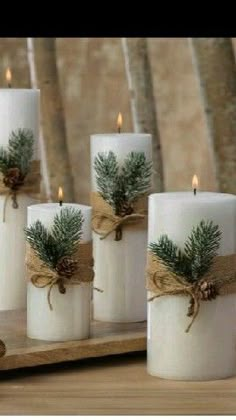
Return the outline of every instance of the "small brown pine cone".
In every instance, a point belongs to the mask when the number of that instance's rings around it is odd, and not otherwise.
[[[15,189],[16,189],[24,183],[24,177],[21,173],[19,169],[20,168],[12,168],[8,169],[4,176],[3,181],[6,187],[7,187],[14,190]]]
[[[125,217],[123,216],[129,215],[133,213],[133,209],[131,205],[125,203],[122,207],[122,208],[120,212],[120,216]]]
[[[195,299],[191,298],[189,304],[187,315],[188,317],[192,317],[194,313],[194,300]]]
[[[70,257],[65,256],[58,261],[56,268],[57,273],[61,276],[69,278],[75,273],[78,267],[78,262],[72,258]]]
[[[199,283],[199,293],[201,300],[208,301],[206,300],[211,300],[216,298],[218,294],[217,290],[214,283],[210,281],[205,281],[205,280]]]

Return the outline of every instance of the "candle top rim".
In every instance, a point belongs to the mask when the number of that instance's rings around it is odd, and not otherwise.
[[[91,134],[91,137],[111,137],[124,138],[128,136],[139,137],[145,137],[150,138],[151,136],[151,134],[147,133],[135,133],[125,132],[117,133],[119,132],[115,132],[113,133],[109,133]]]
[[[67,207],[80,207],[80,208],[85,210],[88,209],[88,210],[93,208],[92,207],[87,205],[76,203],[64,203],[64,201],[61,207],[58,202],[50,202],[48,203],[43,203],[35,204],[28,206],[28,209],[33,210],[39,210],[46,211],[52,209],[56,209],[58,208],[59,210],[64,208]]]
[[[40,92],[40,89],[30,88],[17,88],[11,87],[13,88],[7,87],[2,87],[4,88],[0,88],[0,92],[15,92],[13,93],[18,92]]]
[[[216,201],[222,201],[229,200],[236,201],[236,195],[227,193],[214,192],[202,191],[197,191],[196,195],[193,194],[193,191],[176,191],[178,192],[174,192],[154,193],[149,195],[149,200],[151,200],[157,198],[161,200],[166,200],[164,199],[176,201],[178,199],[190,201],[203,202],[208,202],[210,198],[211,199],[214,199],[214,203]]]

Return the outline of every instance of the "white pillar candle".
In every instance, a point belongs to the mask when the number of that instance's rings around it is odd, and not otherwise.
[[[25,239],[23,230],[26,225],[27,215],[27,206],[36,202],[32,197],[19,192],[17,199],[19,205],[19,209],[13,209],[9,199],[6,210],[6,220],[3,224],[3,212],[5,196],[0,194],[0,265],[1,269],[0,278],[0,310],[7,310],[23,308],[26,306],[26,295],[25,266],[24,262],[25,256]],[[34,159],[38,159],[38,149],[39,115],[39,104],[40,94],[39,90],[25,89],[0,89],[0,146],[7,147],[10,133],[19,129],[28,129],[33,131],[35,142],[35,146]]]
[[[136,229],[126,226],[123,230],[122,241],[114,241],[114,234],[109,235],[106,239],[101,240],[99,235],[93,233],[93,241],[95,264],[95,287],[102,289],[104,293],[94,292],[94,319],[102,321],[115,322],[131,322],[144,321],[146,317],[145,267],[147,239],[147,231],[138,227]],[[130,152],[143,152],[148,160],[151,161],[151,135],[147,134],[115,134],[91,135],[91,157],[92,191],[97,191],[96,177],[96,173],[94,169],[94,160],[98,153],[113,151],[117,158],[119,165],[123,164],[124,160]]]
[[[210,380],[233,376],[236,372],[236,329],[235,325],[236,313],[236,298],[235,294],[219,296],[214,300],[205,302],[201,301],[199,313],[188,333],[184,332],[192,318],[186,316],[190,298],[182,296],[165,296],[157,298],[153,301],[148,303],[148,372],[153,375],[168,379],[185,380]],[[186,193],[174,193],[152,194],[149,198],[149,215],[148,242],[157,242],[161,235],[165,234],[182,249],[193,227],[198,225],[201,220],[210,221],[218,225],[222,235],[218,255],[228,255],[236,252],[236,196],[218,193],[198,192],[195,197],[192,192]]]
[[[27,333],[28,337],[41,340],[58,341],[74,340],[88,338],[90,326],[90,311],[91,289],[91,283],[83,283],[76,285],[66,285],[66,294],[60,294],[57,287],[53,287],[51,293],[51,302],[54,310],[50,310],[47,299],[48,287],[42,288],[36,288],[29,280],[28,284],[27,303]],[[60,212],[62,208],[69,207],[79,210],[81,210],[84,220],[82,228],[82,234],[81,243],[86,243],[91,241],[91,207],[77,204],[64,204],[60,206],[56,203],[43,204],[33,205],[28,207],[28,226],[32,225],[36,220],[40,220],[45,227],[49,228],[52,226],[55,215]]]

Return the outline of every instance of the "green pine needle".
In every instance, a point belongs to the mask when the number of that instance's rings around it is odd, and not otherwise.
[[[173,272],[178,275],[184,276],[189,279],[191,274],[188,257],[182,253],[182,251],[169,239],[167,235],[162,235],[157,243],[154,242],[149,244],[149,248],[152,253],[156,256],[160,258],[167,267]]]
[[[139,197],[150,189],[151,185],[152,163],[146,159],[144,152],[131,152],[126,158],[122,167],[119,167],[116,156],[112,151],[105,153],[100,153],[95,157],[94,166],[96,173],[96,178],[98,190],[105,201],[107,201],[112,207],[116,215],[120,215],[125,208],[129,208]]]
[[[30,168],[30,164],[33,157],[33,152],[34,138],[32,130],[20,129],[15,132],[11,133],[9,140],[8,148],[2,147],[0,149],[0,170],[4,175],[10,168],[18,168],[23,176],[26,176]]]
[[[220,244],[221,234],[218,225],[214,225],[212,221],[208,222],[201,221],[199,225],[195,228],[193,228],[191,234],[185,244],[184,251],[186,255],[191,262],[191,269],[192,273],[191,276],[193,281],[198,281],[208,270],[211,265],[213,259],[217,254],[218,249]]]
[[[53,225],[50,230],[46,229],[39,219],[29,227],[25,229],[26,239],[27,241],[34,250],[39,258],[52,269],[55,269],[58,262],[62,257],[73,255],[78,245],[82,235],[82,225],[84,220],[81,211],[71,208],[62,208],[59,214],[54,217]]]
[[[209,269],[216,255],[220,245],[221,234],[218,225],[214,225],[212,221],[208,222],[202,220],[198,226],[193,229],[184,246],[184,253],[169,239],[167,235],[162,235],[157,243],[155,242],[149,244],[149,249],[156,257],[160,258],[170,271],[178,275],[185,277],[188,282],[193,283],[199,281]]]
[[[111,150],[108,154],[102,153],[98,153],[94,161],[94,166],[96,173],[96,177],[98,189],[102,196],[104,200],[108,202],[111,206],[116,208],[117,204],[118,192],[119,188],[118,183],[119,185],[119,169],[115,154]]]
[[[81,212],[73,208],[66,208],[62,209],[60,213],[56,215],[54,219],[54,223],[52,229],[52,235],[56,243],[60,245],[58,250],[59,254],[59,259],[65,255],[69,256],[72,255],[77,246],[80,239],[82,235],[82,225],[84,220]]]
[[[132,203],[138,197],[144,193],[149,190],[151,181],[152,169],[152,163],[146,159],[146,157],[144,153],[131,152],[127,157],[121,170],[121,176],[123,183],[125,187],[125,198],[128,202]]]

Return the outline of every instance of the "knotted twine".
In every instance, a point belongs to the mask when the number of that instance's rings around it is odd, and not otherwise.
[[[51,292],[53,287],[57,285],[60,293],[65,294],[67,285],[77,285],[84,283],[92,282],[94,277],[93,267],[92,246],[92,242],[87,243],[79,243],[77,251],[72,255],[73,260],[77,262],[76,270],[73,273],[69,278],[51,269],[37,256],[35,252],[28,243],[26,247],[26,263],[28,278],[35,287],[42,288],[49,286],[47,296],[47,298],[50,310],[54,310],[51,301]]]
[[[133,212],[129,214],[123,216],[115,215],[113,210],[111,206],[106,202],[98,192],[91,192],[92,218],[92,227],[94,232],[100,235],[100,239],[104,239],[113,232],[114,232],[120,229],[124,226],[129,226],[134,227],[140,229],[145,229],[147,226],[147,217],[148,199],[147,195],[143,195],[134,202],[133,207]]]
[[[13,208],[18,208],[17,197],[18,193],[23,193],[32,196],[32,198],[38,198],[40,191],[40,183],[41,179],[40,174],[40,160],[35,160],[31,162],[30,169],[28,173],[24,179],[22,185],[17,185],[16,188],[10,188],[4,184],[4,175],[0,172],[0,195],[5,195],[5,198],[3,208],[3,223],[6,219],[6,208],[8,200],[11,196],[13,203],[12,202]]]
[[[198,292],[198,284],[189,283],[185,278],[172,272],[163,264],[162,260],[155,256],[150,252],[148,252],[147,268],[146,273],[146,287],[148,291],[152,292],[152,295],[149,299],[150,302],[159,297],[169,295],[178,295],[189,296],[192,300],[193,304],[192,319],[186,330],[188,333],[199,312],[201,299]],[[216,288],[217,294],[222,296],[224,295],[236,293],[236,254],[215,257],[213,263],[206,274],[201,279],[201,281],[212,282]]]

